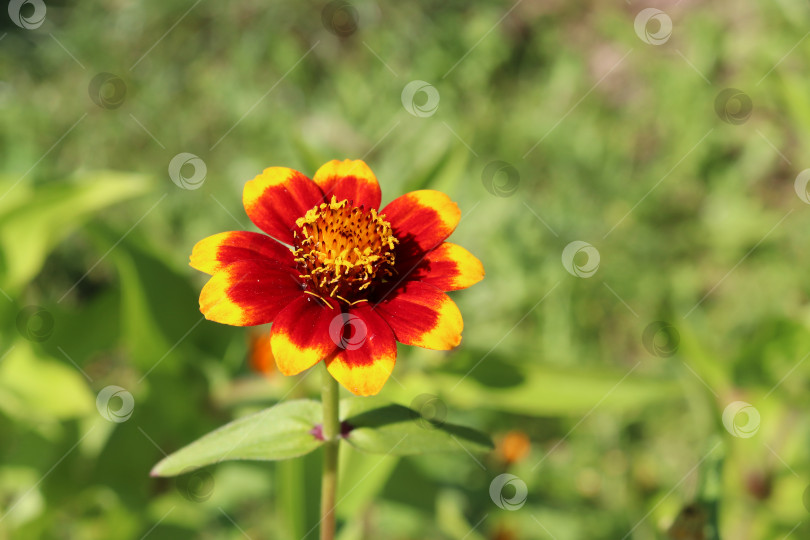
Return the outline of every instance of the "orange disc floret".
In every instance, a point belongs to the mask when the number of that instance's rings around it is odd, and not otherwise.
[[[323,203],[311,209],[302,217],[296,220],[297,230],[293,232],[294,242],[293,254],[307,288],[307,293],[320,298],[329,297],[340,300],[350,305],[367,299],[363,295],[372,285],[383,282],[394,274],[395,248],[398,241],[393,235],[390,224],[372,208],[368,211],[363,207],[352,207],[348,200],[338,201],[334,195],[329,203]]]

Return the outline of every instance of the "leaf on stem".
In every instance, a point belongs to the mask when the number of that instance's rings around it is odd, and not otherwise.
[[[205,435],[196,441],[161,460],[151,471],[152,476],[175,476],[210,464],[231,460],[283,460],[307,454],[322,445],[323,441],[315,437],[311,432],[321,419],[321,403],[311,400],[297,400],[281,403],[259,412],[233,421]]]
[[[418,412],[405,406],[389,403],[372,398],[360,398],[341,401],[341,417],[348,430],[345,440],[357,449],[364,452],[402,456],[441,452],[454,452],[485,453],[493,449],[493,445],[488,435],[468,427],[450,424],[424,417]]]

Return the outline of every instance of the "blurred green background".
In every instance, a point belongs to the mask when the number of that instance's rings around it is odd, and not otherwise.
[[[316,537],[319,453],[285,463],[226,463],[175,481],[147,476],[159,458],[229,420],[294,396],[317,396],[318,376],[288,378],[251,367],[253,332],[202,321],[196,298],[206,277],[186,266],[193,243],[218,231],[253,229],[241,206],[241,186],[266,166],[289,166],[310,175],[329,158],[364,158],[381,180],[384,203],[411,189],[439,188],[458,201],[464,216],[453,238],[481,258],[488,273],[482,284],[453,295],[465,317],[464,341],[449,354],[401,346],[398,365],[381,396],[406,405],[434,395],[441,418],[491,432],[499,448],[487,456],[448,455],[401,459],[343,452],[340,539],[770,539],[810,537],[808,456],[810,361],[807,232],[810,220],[806,182],[794,190],[794,179],[808,166],[810,8],[805,2],[564,2],[560,1],[400,2],[121,1],[46,2],[44,21],[33,3],[10,2],[24,18],[0,17],[0,460],[0,539],[299,539]],[[202,159],[181,169],[193,185],[172,182],[168,163],[184,151]],[[112,384],[123,389],[109,409],[96,407],[98,392]],[[490,497],[492,479],[507,472],[518,480]],[[576,240],[588,246],[564,263],[564,248]],[[431,85],[410,98],[402,92],[412,80]],[[110,422],[100,411],[123,410]]]

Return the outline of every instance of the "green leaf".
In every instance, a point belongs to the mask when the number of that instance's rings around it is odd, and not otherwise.
[[[283,514],[286,527],[289,531],[288,538],[304,538],[307,532],[306,511],[307,501],[305,481],[305,459],[299,460],[288,460],[280,461],[276,466],[276,488],[278,493],[284,493],[284,497],[278,499],[279,509]]]
[[[229,460],[282,460],[304,455],[318,448],[324,442],[315,438],[310,432],[316,424],[321,421],[321,407],[319,402],[308,400],[297,400],[282,403],[254,414],[238,419],[223,426],[161,460],[151,471],[151,476],[173,476],[211,464]]]
[[[106,260],[114,264],[120,283],[120,318],[121,340],[129,354],[131,361],[144,371],[154,368],[169,372],[182,366],[181,360],[185,350],[186,358],[200,352],[218,357],[223,353],[214,346],[194,346],[205,336],[213,337],[223,329],[204,320],[198,309],[199,291],[192,287],[186,274],[182,274],[171,266],[171,262],[181,259],[185,265],[187,254],[183,253],[178,257],[163,253],[142,243],[137,233],[129,235],[101,224],[88,229],[89,233],[96,242],[100,253],[110,252]]]
[[[491,440],[487,435],[470,428],[451,424],[434,423],[407,407],[380,401],[370,398],[344,400],[341,404],[342,418],[352,428],[345,440],[360,451],[393,455],[413,455],[438,452],[461,452],[482,453],[490,451],[493,447]]]
[[[371,455],[357,451],[352,447],[344,447],[340,452],[340,477],[338,499],[340,503],[336,510],[338,517],[344,519],[349,520],[354,516],[358,515],[374,501],[381,497],[382,492],[392,473],[401,459],[401,456],[385,455]]]
[[[626,370],[602,368],[588,369],[548,366],[527,366],[513,372],[516,381],[508,381],[510,366],[494,362],[489,365],[485,362],[468,375],[464,373],[434,373],[429,377],[423,376],[411,381],[403,381],[410,391],[420,387],[425,392],[440,395],[450,404],[461,409],[471,409],[479,407],[512,413],[539,416],[581,416],[597,406],[602,410],[613,411],[637,410],[655,402],[682,399],[682,389],[678,380],[631,373]],[[453,388],[452,392],[440,392],[447,388]]]
[[[0,269],[0,284],[6,291],[16,291],[33,278],[39,271],[48,253],[66,236],[102,209],[145,193],[151,188],[144,176],[104,171],[90,174],[75,183],[55,182],[32,189],[26,189],[0,181],[6,193],[13,193],[18,189],[23,190],[0,207]]]
[[[95,398],[79,371],[65,363],[42,357],[31,344],[19,339],[7,353],[0,365],[0,411],[13,417],[41,423],[85,416],[94,411]]]

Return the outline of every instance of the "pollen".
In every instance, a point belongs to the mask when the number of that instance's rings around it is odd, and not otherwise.
[[[294,231],[294,257],[309,294],[324,299],[328,297],[350,304],[364,301],[375,285],[386,282],[394,273],[395,247],[398,241],[392,232],[390,224],[375,209],[365,210],[363,206],[353,207],[348,200],[339,201],[333,196],[330,202],[315,206],[295,222],[298,230]]]

